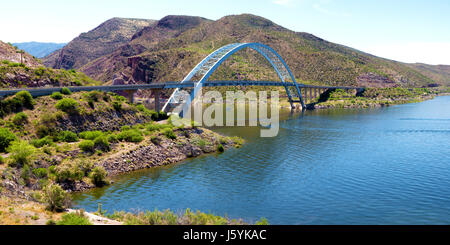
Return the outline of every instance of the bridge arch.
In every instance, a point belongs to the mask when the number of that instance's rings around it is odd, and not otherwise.
[[[259,43],[235,43],[226,45],[218,49],[210,54],[194,67],[189,73],[180,83],[191,82],[193,78],[201,78],[195,84],[194,88],[185,102],[183,102],[182,109],[186,109],[194,99],[202,85],[214,72],[222,63],[239,50],[246,48],[250,48],[256,51],[264,57],[269,62],[276,72],[284,86],[292,107],[294,102],[300,102],[303,108],[305,107],[299,87],[292,73],[286,63],[278,53],[269,46]],[[177,88],[172,94],[162,109],[162,110],[167,112],[171,104],[175,104],[179,103],[181,95],[181,89]],[[295,89],[293,92],[288,89],[293,86],[286,86],[289,82],[294,84]],[[292,98],[297,96],[298,100]]]

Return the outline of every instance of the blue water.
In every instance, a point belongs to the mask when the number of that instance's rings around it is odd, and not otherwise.
[[[118,177],[113,185],[74,196],[76,207],[83,208],[89,211],[96,210],[99,202],[108,210],[125,210],[133,212],[157,208],[161,210],[169,208],[178,212],[188,208],[253,222],[264,216],[272,224],[450,224],[450,95],[423,102],[375,109],[335,110],[312,111],[304,114],[283,114],[279,135],[274,138],[259,138],[259,128],[220,128],[215,130],[223,134],[241,136],[247,141],[242,148],[229,150],[219,155],[210,155],[192,159],[176,165],[140,171]]]

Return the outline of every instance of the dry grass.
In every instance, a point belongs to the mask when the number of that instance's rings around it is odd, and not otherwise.
[[[49,219],[58,220],[60,219],[61,215],[60,213],[53,213],[49,211],[45,210],[45,206],[42,204],[17,198],[11,198],[4,196],[0,196],[0,225],[45,225]]]

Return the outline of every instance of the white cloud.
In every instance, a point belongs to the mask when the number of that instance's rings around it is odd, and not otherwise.
[[[450,42],[409,42],[411,43],[396,44],[371,45],[361,49],[362,51],[381,57],[391,59],[398,61],[409,63],[423,63],[435,65],[442,64],[446,65],[450,65]]]

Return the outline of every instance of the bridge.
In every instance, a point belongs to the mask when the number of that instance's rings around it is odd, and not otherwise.
[[[362,90],[365,88],[359,87],[335,86],[316,86],[312,85],[298,84],[285,62],[277,52],[268,46],[258,43],[234,43],[222,47],[210,54],[194,67],[186,77],[180,82],[171,82],[144,84],[112,85],[110,86],[78,86],[68,87],[72,92],[101,90],[102,91],[125,91],[130,102],[134,101],[133,94],[138,90],[152,90],[155,101],[155,110],[160,111],[160,91],[164,89],[176,89],[161,109],[166,112],[176,107],[181,111],[187,108],[195,98],[199,90],[203,87],[234,86],[279,86],[284,87],[288,98],[292,108],[295,108],[294,103],[300,103],[303,109],[305,106],[305,101],[311,101],[326,90],[333,89],[343,89],[348,90],[353,89]],[[245,48],[250,48],[256,51],[264,57],[272,65],[281,81],[208,81],[208,79],[219,66],[227,59],[236,52]],[[61,91],[62,87],[46,87],[42,88],[32,88],[20,89],[0,90],[0,97],[11,95],[23,90],[29,91],[33,97],[47,95]]]

